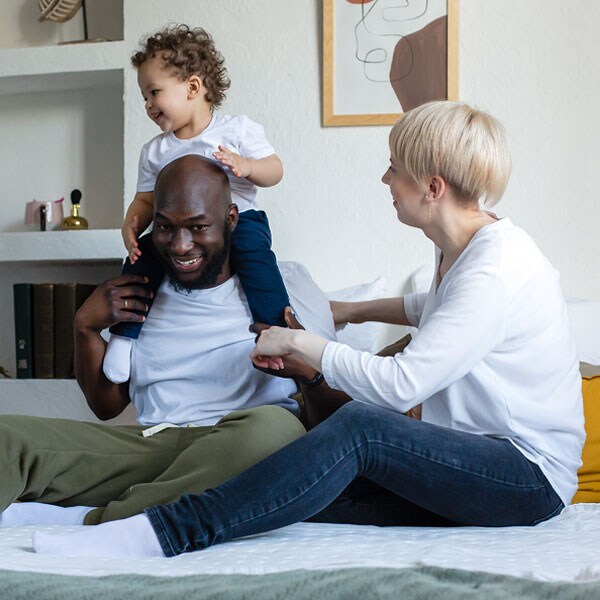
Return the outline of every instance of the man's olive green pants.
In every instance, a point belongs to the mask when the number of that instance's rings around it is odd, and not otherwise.
[[[113,426],[68,420],[9,415],[0,417],[0,513],[15,500],[35,501],[63,506],[88,506],[99,507],[87,514],[84,524],[89,525],[120,519],[141,513],[145,507],[177,501],[184,493],[199,494],[238,474],[304,434],[304,429],[295,416],[285,409],[273,405],[230,413],[213,427],[167,428],[148,438],[142,435],[143,426]]]

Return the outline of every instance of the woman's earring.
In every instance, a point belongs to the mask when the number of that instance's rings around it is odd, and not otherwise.
[[[431,222],[431,205],[432,203],[431,198],[430,196],[426,194],[424,197],[425,201],[427,202],[428,210],[428,224],[432,223]]]

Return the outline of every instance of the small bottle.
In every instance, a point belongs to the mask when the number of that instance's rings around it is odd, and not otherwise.
[[[88,223],[86,219],[79,215],[80,203],[82,195],[81,191],[75,188],[71,193],[70,197],[72,202],[71,215],[63,219],[61,226],[62,231],[63,230],[88,229]]]

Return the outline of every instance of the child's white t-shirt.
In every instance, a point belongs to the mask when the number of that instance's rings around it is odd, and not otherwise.
[[[245,158],[260,159],[275,154],[275,150],[265,137],[264,127],[245,116],[234,116],[215,114],[207,128],[194,138],[186,139],[179,139],[171,132],[159,134],[143,146],[139,159],[137,192],[153,192],[158,174],[162,168],[174,160],[185,155],[198,155],[214,160],[213,153],[217,151],[220,144]],[[257,190],[256,186],[245,178],[237,178],[226,168],[230,183],[232,202],[237,204],[240,211],[258,208],[256,200]]]

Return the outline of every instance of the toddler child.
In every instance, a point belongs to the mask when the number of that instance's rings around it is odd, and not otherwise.
[[[165,270],[154,255],[151,235],[139,236],[151,223],[153,212],[153,191],[157,175],[164,166],[180,156],[191,154],[201,155],[219,162],[227,171],[230,181],[232,200],[239,208],[239,222],[232,235],[230,254],[231,263],[243,286],[254,321],[284,326],[283,311],[290,302],[271,247],[271,235],[266,214],[257,209],[256,188],[273,186],[281,180],[283,171],[281,162],[265,136],[263,127],[244,116],[229,116],[214,113],[223,101],[230,84],[222,55],[218,52],[210,35],[203,29],[178,25],[168,27],[149,37],[131,59],[138,72],[138,82],[149,118],[163,131],[142,147],[139,163],[137,192],[126,213],[122,233],[128,255],[122,272],[148,275],[150,288],[155,292],[165,275]],[[103,365],[104,374],[116,384],[129,380],[132,342],[139,336],[142,323],[121,322],[113,326]]]

